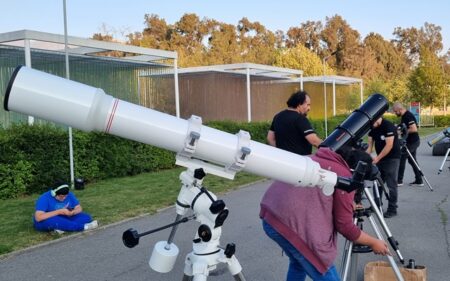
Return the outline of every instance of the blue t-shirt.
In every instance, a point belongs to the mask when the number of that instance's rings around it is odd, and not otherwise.
[[[48,212],[56,210],[65,208],[70,209],[72,209],[79,205],[79,201],[78,200],[72,192],[69,192],[68,194],[63,201],[60,201],[51,195],[51,191],[46,192],[40,196],[36,202],[36,206],[35,207],[36,211],[41,211]]]

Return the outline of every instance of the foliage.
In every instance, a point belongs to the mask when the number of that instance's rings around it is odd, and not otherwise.
[[[447,85],[445,79],[445,74],[438,58],[432,51],[425,47],[422,47],[420,52],[421,60],[418,66],[411,74],[409,78],[408,87],[415,100],[421,102],[423,106],[439,106],[447,90]]]
[[[399,27],[395,28],[393,33],[395,37],[393,41],[397,48],[403,52],[408,58],[410,62],[410,65],[415,65],[419,62],[421,55],[420,55],[422,47],[426,46],[433,54],[437,55],[441,51],[443,47],[442,38],[441,32],[442,28],[433,24],[425,22],[424,26],[419,29],[415,27],[407,28],[403,28]]]
[[[13,164],[6,164],[0,163],[0,178],[2,179],[0,182],[0,199],[16,198],[22,195],[26,192],[26,188],[29,183],[33,180],[32,167],[30,163],[24,160],[20,160]]]
[[[315,76],[324,75],[324,67],[322,62],[318,56],[308,49],[302,45],[294,46],[296,47],[280,50],[276,56],[274,65],[277,66],[287,68],[303,70],[303,76]],[[329,75],[330,74],[334,74],[334,70],[327,65],[325,67],[325,73]]]
[[[49,125],[37,125],[29,126],[25,124],[19,124],[7,129],[0,130],[0,175],[2,179],[0,186],[0,198],[16,197],[25,194],[39,193],[45,190],[58,179],[70,180],[68,135],[66,130]],[[148,145],[100,133],[86,133],[74,130],[73,136],[75,176],[84,178],[88,182],[107,178],[134,175],[144,172],[155,171],[174,167],[174,153]]]

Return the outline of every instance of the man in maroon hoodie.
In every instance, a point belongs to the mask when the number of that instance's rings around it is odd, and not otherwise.
[[[349,193],[336,189],[332,196],[325,196],[319,188],[305,188],[293,186],[276,180],[266,192],[261,203],[260,217],[263,221],[263,227],[267,235],[280,245],[289,258],[290,262],[286,280],[291,281],[305,280],[306,274],[314,280],[341,280],[333,263],[337,255],[337,232],[341,233],[345,238],[356,243],[370,246],[375,254],[388,255],[389,251],[387,244],[383,241],[375,238],[365,233],[353,223],[354,197],[354,192]],[[322,168],[335,172],[338,176],[347,177],[353,176],[349,166],[342,156],[327,148],[320,148],[311,158],[320,164]],[[371,162],[371,157],[363,151],[346,149],[342,154],[346,159],[355,158]]]

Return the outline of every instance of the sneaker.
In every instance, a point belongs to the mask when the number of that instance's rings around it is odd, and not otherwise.
[[[98,223],[97,220],[95,220],[89,223],[86,223],[84,226],[84,230],[89,230],[94,229],[98,227]]]
[[[58,229],[53,230],[56,231],[54,232],[60,235],[64,234],[66,232]]]
[[[395,211],[387,211],[383,214],[384,218],[391,218],[397,215],[397,212]]]
[[[398,187],[403,186],[403,181],[398,181],[397,185]]]
[[[424,186],[424,183],[421,181],[415,181],[408,184],[411,186]]]

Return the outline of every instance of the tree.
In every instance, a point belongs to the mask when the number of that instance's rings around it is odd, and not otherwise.
[[[321,37],[326,47],[322,55],[324,57],[329,55],[334,52],[336,54],[329,59],[330,64],[334,64],[334,68],[340,73],[344,73],[353,72],[348,70],[354,69],[354,64],[360,59],[358,54],[363,54],[360,44],[360,36],[358,32],[350,27],[344,19],[340,15],[336,15],[330,18],[327,17],[325,27],[321,33]]]
[[[164,19],[160,19],[158,15],[152,14],[146,14],[144,15],[146,27],[142,33],[136,32],[128,35],[128,39],[131,44],[143,47],[158,49],[162,49],[166,50],[169,49],[169,39],[172,27],[168,25]]]
[[[237,26],[238,36],[238,41],[240,45],[241,53],[245,62],[250,62],[270,65],[274,62],[275,50],[276,38],[274,33],[266,29],[263,25],[258,22],[250,22],[247,18],[243,17],[239,22]]]
[[[299,27],[292,27],[287,31],[286,46],[287,48],[295,47],[299,44],[301,44],[311,51],[317,54],[321,54],[321,33],[323,29],[323,24],[319,21],[308,21],[305,23],[301,23]]]
[[[372,32],[364,38],[364,47],[371,50],[374,54],[377,63],[381,64],[383,66],[383,70],[380,71],[379,76],[385,79],[402,76],[409,71],[408,64],[406,56],[396,48],[393,43],[386,40],[380,35]]]
[[[240,53],[240,47],[238,44],[236,29],[234,25],[222,23],[215,23],[217,24],[211,27],[210,35],[208,39],[208,50],[206,58],[206,63],[210,65],[219,64],[228,64],[233,63],[242,62],[242,57]]]
[[[443,47],[441,31],[442,29],[441,27],[430,23],[425,22],[424,26],[419,29],[414,27],[408,28],[404,28],[398,27],[394,29],[393,35],[395,35],[395,39],[393,41],[397,48],[406,54],[408,58],[411,65],[416,66],[420,59],[420,51],[422,46],[426,46],[431,52],[437,55],[442,49]]]
[[[323,75],[323,65],[321,59],[314,53],[301,44],[300,44],[293,48],[287,48],[279,51],[275,58],[275,62],[274,65],[281,67],[303,70],[303,76],[316,76]],[[326,66],[326,74],[333,74],[334,70],[327,65]]]
[[[420,60],[419,64],[411,74],[408,80],[408,87],[414,100],[419,101],[425,106],[439,106],[442,101],[447,89],[444,70],[436,54],[431,50],[425,47],[421,47],[419,54],[420,56]]]

